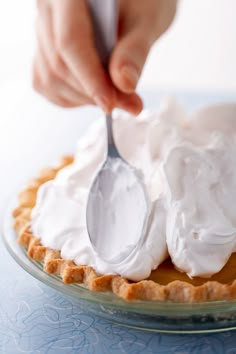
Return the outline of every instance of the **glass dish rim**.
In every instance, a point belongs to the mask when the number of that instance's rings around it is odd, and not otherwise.
[[[3,226],[2,235],[5,246],[12,257],[25,271],[48,286],[53,288],[62,293],[79,301],[83,301],[90,302],[99,306],[110,307],[114,309],[126,312],[134,312],[139,314],[152,315],[159,315],[175,317],[180,316],[204,315],[209,314],[234,313],[236,312],[236,300],[226,300],[206,302],[190,303],[165,302],[155,301],[127,301],[109,292],[99,292],[91,291],[81,284],[64,284],[59,276],[55,275],[51,275],[44,272],[42,264],[33,260],[28,257],[25,249],[17,243],[16,239],[17,237],[16,233],[13,229],[13,222],[12,211],[16,205],[16,201],[14,197],[13,201],[11,198],[9,205],[6,210],[3,221]]]

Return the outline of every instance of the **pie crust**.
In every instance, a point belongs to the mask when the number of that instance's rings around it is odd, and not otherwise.
[[[73,261],[62,259],[59,251],[48,248],[42,245],[35,235],[33,235],[30,229],[30,218],[32,209],[35,204],[38,187],[47,181],[54,179],[58,171],[73,162],[73,156],[65,156],[57,167],[45,169],[22,190],[18,197],[18,206],[13,212],[14,224],[14,228],[18,236],[18,243],[27,249],[29,257],[43,264],[44,271],[50,274],[57,274],[61,276],[64,283],[68,284],[73,283],[82,283],[87,286],[90,290],[103,292],[110,291],[122,298],[129,301],[136,300],[186,302],[190,303],[223,300],[231,300],[236,299],[236,252],[231,256],[226,265],[221,271],[209,279],[199,278],[190,279],[187,275],[176,270],[169,259],[159,266],[157,270],[153,271],[148,279],[137,282],[133,282],[118,275],[98,275],[90,265],[76,265]]]

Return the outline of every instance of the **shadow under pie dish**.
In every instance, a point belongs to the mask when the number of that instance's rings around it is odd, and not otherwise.
[[[38,190],[41,185],[48,181],[54,179],[58,171],[73,162],[73,156],[62,158],[61,164],[57,167],[43,170],[35,179],[30,182],[24,190],[19,194],[18,203],[18,207],[13,211],[14,223],[14,228],[18,236],[18,243],[27,249],[29,257],[43,264],[45,272],[52,274],[59,274],[62,278],[63,282],[67,284],[74,283],[82,283],[91,290],[96,291],[111,291],[118,296],[129,301],[136,300],[159,301],[184,302],[194,303],[198,302],[236,299],[236,253],[233,253],[224,268],[209,279],[197,277],[190,279],[186,274],[176,270],[170,259],[165,260],[157,269],[152,272],[149,278],[135,282],[120,276],[107,274],[103,275],[99,274],[89,265],[77,265],[72,261],[61,258],[60,251],[45,247],[36,236],[32,234],[30,226],[31,212],[35,204]]]

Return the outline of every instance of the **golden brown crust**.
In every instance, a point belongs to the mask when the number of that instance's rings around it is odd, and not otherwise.
[[[18,236],[18,243],[28,250],[28,256],[33,259],[42,263],[44,267],[44,271],[50,274],[57,274],[61,276],[64,283],[68,284],[73,283],[85,284],[90,290],[97,291],[111,291],[118,296],[129,301],[137,300],[183,302],[187,302],[192,303],[205,301],[228,300],[236,299],[236,273],[234,279],[231,283],[225,284],[215,281],[207,281],[200,285],[194,285],[182,280],[175,280],[163,285],[153,280],[145,280],[135,283],[117,275],[98,275],[93,268],[87,265],[76,265],[73,261],[61,259],[60,251],[47,248],[41,244],[39,240],[30,232],[30,217],[31,211],[35,204],[37,192],[39,186],[49,180],[54,179],[59,170],[73,162],[73,156],[67,156],[62,159],[61,163],[58,167],[45,169],[33,180],[29,184],[19,195],[18,200],[18,207],[13,211],[14,223],[14,228]]]

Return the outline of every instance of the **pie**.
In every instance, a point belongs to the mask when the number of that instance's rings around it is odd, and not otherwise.
[[[18,199],[18,206],[13,212],[14,224],[14,228],[18,236],[18,243],[27,249],[28,255],[30,258],[42,263],[45,271],[50,274],[59,274],[65,284],[76,283],[83,284],[93,291],[98,291],[102,292],[109,291],[126,300],[131,301],[136,300],[159,301],[184,302],[190,303],[223,300],[231,300],[236,299],[236,253],[233,253],[224,268],[218,273],[207,279],[198,277],[191,279],[185,274],[177,271],[169,258],[165,261],[155,270],[151,274],[149,278],[138,282],[134,282],[117,275],[106,274],[106,275],[97,274],[91,266],[87,265],[76,265],[73,261],[62,259],[59,251],[47,248],[40,243],[40,240],[33,235],[30,228],[30,221],[31,213],[36,201],[37,191],[40,186],[47,181],[54,179],[58,171],[73,162],[73,156],[67,156],[62,158],[60,165],[56,167],[45,169],[20,192]]]

